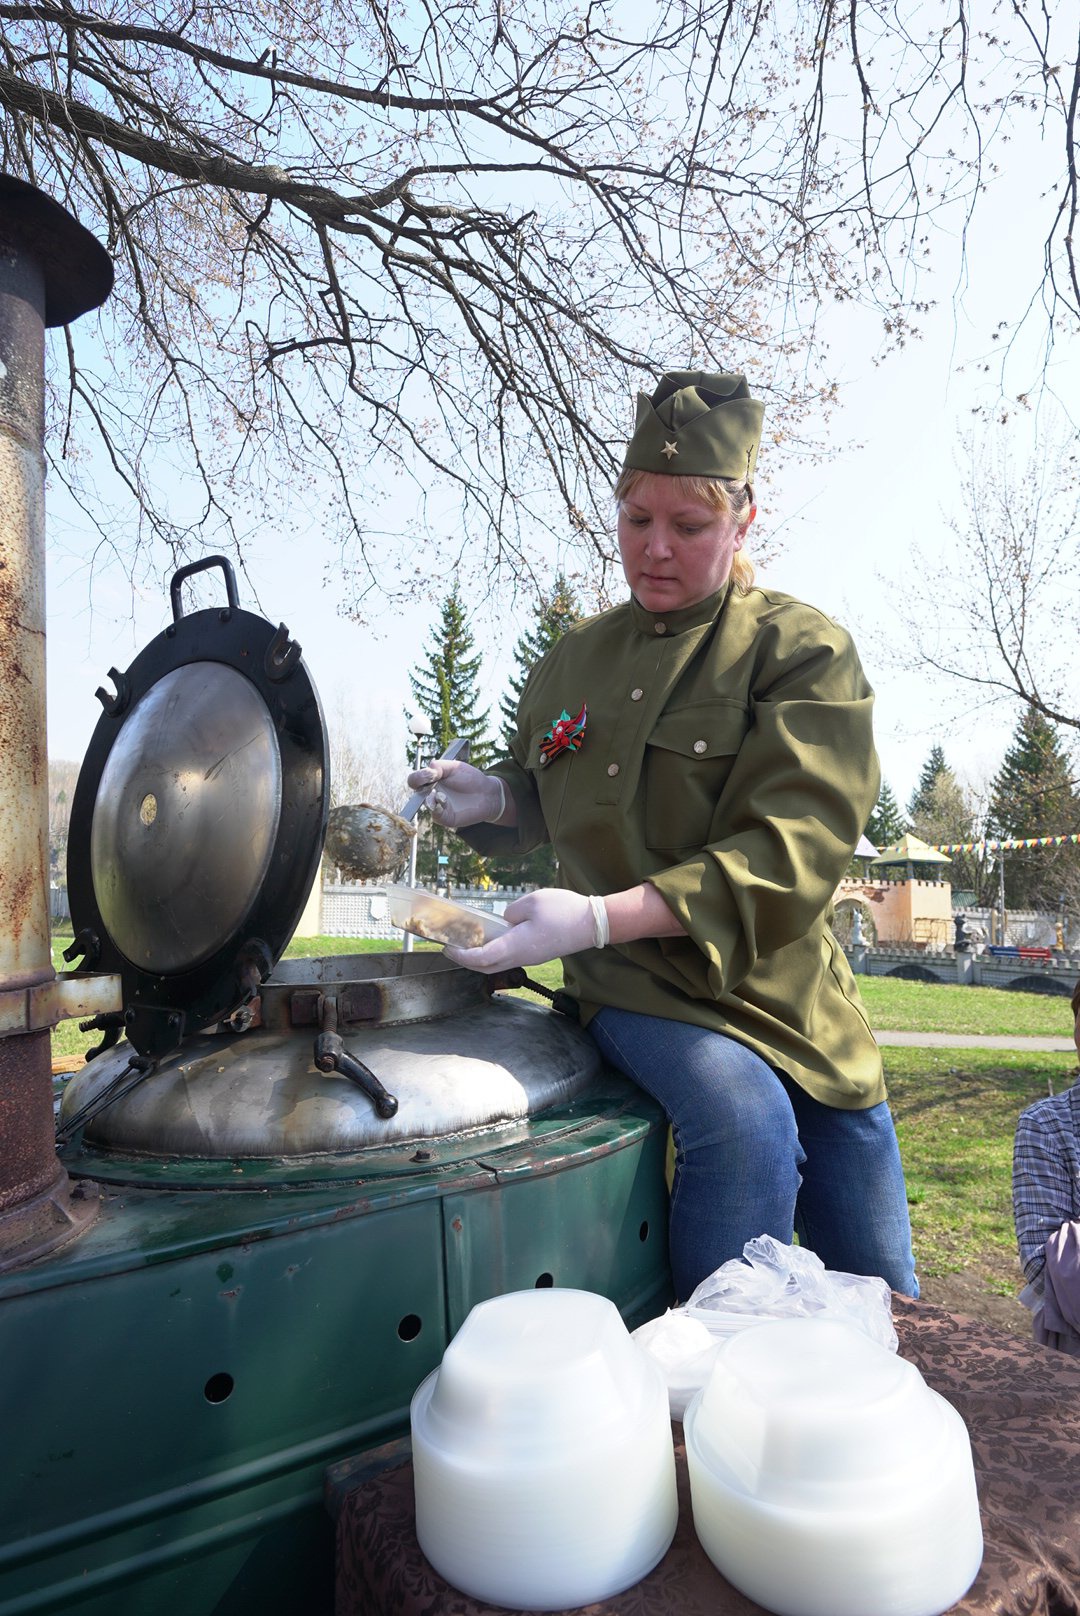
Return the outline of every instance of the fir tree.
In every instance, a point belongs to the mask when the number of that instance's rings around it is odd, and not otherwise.
[[[951,845],[978,842],[975,805],[945,760],[939,748],[935,748],[924,772],[924,777],[912,798],[911,831],[931,846]],[[992,879],[984,856],[980,856],[973,844],[971,852],[950,852],[951,867],[938,866],[937,879],[948,878],[954,890],[954,899],[962,903],[982,902],[987,899]],[[940,756],[940,766],[931,780],[929,774],[935,752]]]
[[[912,830],[924,840],[930,840],[918,827],[919,820],[925,816],[930,806],[936,783],[944,772],[951,773],[946,763],[942,747],[936,743],[932,748],[908,805],[908,814]]]
[[[1000,769],[992,784],[988,826],[990,836],[1017,839],[1069,833],[1080,831],[1080,798],[1077,794],[1070,761],[1056,729],[1036,708],[1027,706],[1022,714]],[[1006,904],[1018,908],[1042,908],[1055,912],[1063,896],[1075,891],[1080,881],[1080,851],[1074,846],[1008,850],[1004,853]]]
[[[480,769],[491,763],[494,749],[488,735],[489,709],[480,709],[477,686],[482,658],[474,649],[474,640],[456,583],[442,605],[440,628],[428,660],[408,675],[417,713],[425,714],[433,728],[429,755],[438,756],[456,736],[470,741],[469,760]],[[421,824],[417,866],[421,882],[429,885],[449,880],[452,885],[470,885],[482,871],[481,860],[460,839],[438,826]],[[446,853],[450,864],[440,867],[437,856]],[[414,757],[410,749],[409,768],[414,767]]]
[[[561,572],[556,578],[550,594],[541,597],[536,621],[517,641],[514,652],[516,667],[500,705],[503,723],[501,737],[503,750],[509,753],[511,740],[516,732],[518,703],[531,669],[561,637],[571,625],[581,620],[583,613],[575,591]],[[500,885],[519,886],[552,886],[557,880],[557,867],[554,852],[549,843],[528,854],[493,858],[488,861],[488,874]]]
[[[432,725],[432,754],[437,755],[456,737],[464,737],[470,741],[470,761],[482,769],[490,761],[493,748],[488,737],[489,710],[480,711],[477,687],[482,658],[474,651],[474,640],[456,584],[443,603],[436,642],[425,664],[409,673],[409,681],[417,712],[424,714]]]
[[[877,803],[868,821],[865,833],[868,839],[879,851],[891,845],[903,835],[906,828],[905,820],[896,802],[894,794],[888,782],[883,779]]]
[[[500,704],[503,749],[507,752],[516,729],[518,703],[532,667],[562,636],[569,627],[581,620],[583,614],[576,593],[563,573],[558,573],[550,594],[540,598],[538,615],[532,627],[518,639],[514,651],[516,670],[509,682],[507,691]]]

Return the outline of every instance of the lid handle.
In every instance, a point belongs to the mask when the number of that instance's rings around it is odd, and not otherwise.
[[[219,566],[224,573],[228,602],[230,610],[238,609],[238,595],[233,567],[226,557],[219,555],[210,555],[179,569],[173,576],[170,585],[170,592],[174,623],[178,622],[184,614],[181,598],[181,586],[185,579],[197,573]]]

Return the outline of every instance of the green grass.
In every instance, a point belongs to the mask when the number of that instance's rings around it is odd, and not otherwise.
[[[890,1048],[884,1052],[886,1076],[905,1171],[918,1270],[925,1278],[973,1269],[993,1291],[1014,1296],[1022,1285],[1012,1218],[1011,1185],[1012,1144],[1017,1118],[1026,1105],[1068,1086],[1076,1076],[1076,1056],[1048,1053],[1016,1053],[983,1050],[941,1051]]]
[[[1071,1037],[1072,1024],[1068,1001],[1061,997],[979,988],[860,976],[857,983],[872,1026],[883,1031],[935,1032],[974,1035]],[[562,968],[558,962],[528,968],[528,975],[552,990],[562,985]]]
[[[894,978],[858,976],[858,987],[873,1027],[883,1030],[969,1034],[1070,1037],[1072,1026],[1068,1000],[1063,997],[939,983],[912,982]]]
[[[308,958],[338,955],[400,952],[402,947],[401,940],[366,939],[355,939],[336,936],[315,936],[303,938],[295,938],[286,946],[283,958]],[[417,948],[430,948],[437,945],[418,943]]]

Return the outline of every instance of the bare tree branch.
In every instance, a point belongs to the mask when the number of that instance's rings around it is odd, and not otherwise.
[[[966,468],[960,491],[963,510],[948,523],[957,541],[954,553],[932,559],[916,554],[910,560],[901,612],[909,667],[929,667],[961,686],[992,699],[1012,698],[1067,729],[1080,730],[1080,686],[1076,658],[1076,603],[1080,595],[1080,456],[1074,431],[1057,421],[1039,433],[1030,462],[1020,467],[1013,463],[1006,421],[964,442]]]
[[[446,529],[447,555],[464,546],[482,576],[531,565],[547,534],[573,535],[602,589],[611,558],[607,505],[632,389],[668,365],[747,369],[767,400],[775,448],[800,450],[808,411],[817,424],[835,389],[817,333],[823,305],[856,301],[880,311],[883,349],[906,342],[925,309],[918,273],[937,223],[961,239],[989,177],[995,145],[1031,123],[1047,144],[1045,277],[1039,289],[1049,336],[1080,316],[1074,237],[1078,202],[1075,140],[1080,81],[1075,19],[1015,0],[976,22],[964,0],[910,10],[895,0],[661,1],[641,12],[607,0],[429,0],[396,11],[376,0],[235,0],[235,4],[0,0],[0,164],[52,192],[105,239],[117,262],[117,290],[100,317],[100,341],[77,327],[53,404],[64,423],[58,466],[113,542],[177,557],[212,538],[241,553],[271,511],[313,510],[359,592],[393,587],[394,561],[383,545],[373,507],[408,482]],[[109,502],[76,452],[86,431],[101,438],[116,482]],[[417,569],[398,566],[398,585],[413,588]]]

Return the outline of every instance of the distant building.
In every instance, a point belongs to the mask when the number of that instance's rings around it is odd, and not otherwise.
[[[866,878],[845,877],[836,890],[833,901],[839,915],[846,907],[870,905],[874,937],[865,940],[919,947],[944,947],[953,943],[952,890],[944,870],[952,861],[909,832],[894,845],[877,853],[864,838],[856,851],[856,858],[866,861]]]

